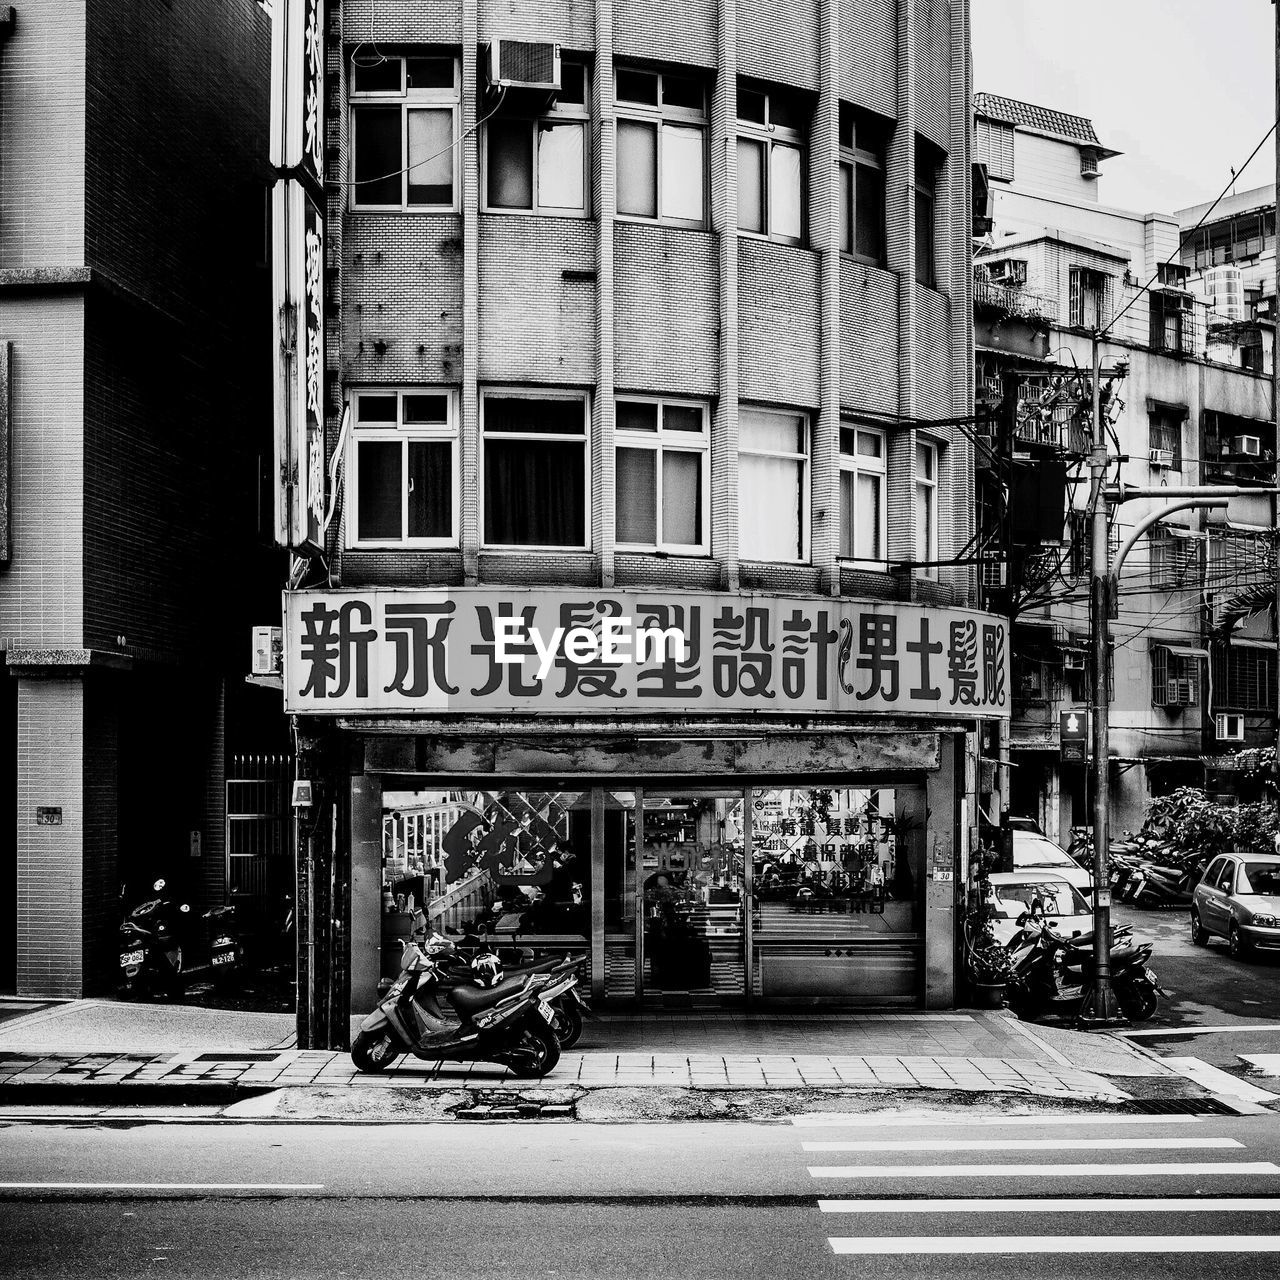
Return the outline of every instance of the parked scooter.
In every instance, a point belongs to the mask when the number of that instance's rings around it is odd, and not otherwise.
[[[166,880],[157,878],[152,889],[158,896],[136,905],[119,927],[120,953],[119,961],[126,993],[141,989],[162,991],[172,999],[181,995],[184,989],[183,972],[184,965],[182,941],[183,926],[190,907],[165,896]]]
[[[1204,855],[1195,854],[1173,859],[1161,863],[1143,862],[1135,868],[1124,888],[1124,899],[1145,908],[1184,908],[1190,905],[1195,887],[1201,879],[1207,859]]]
[[[214,983],[219,986],[227,986],[244,979],[249,967],[248,952],[237,915],[236,904],[211,907],[201,915],[207,922],[212,935],[209,946],[211,972]]]
[[[1048,1013],[1071,1015],[1079,1011],[1093,975],[1093,938],[1087,934],[1068,938],[1054,932],[1044,918],[1031,915],[1020,918],[1020,930],[1008,944],[1013,959],[1014,979],[1006,985],[1006,997],[1011,1008],[1022,1020],[1031,1020]],[[1154,950],[1151,944],[1136,945],[1128,935],[1113,940],[1110,955],[1111,981],[1123,1014],[1133,1022],[1145,1021],[1155,1013],[1159,995],[1166,995],[1147,964]]]
[[[404,948],[401,974],[372,1014],[365,1018],[350,1052],[354,1063],[362,1072],[382,1072],[406,1051],[426,1060],[493,1061],[508,1066],[518,1077],[535,1078],[549,1073],[560,1059],[560,1045],[554,1031],[555,1015],[547,1002],[563,996],[576,982],[574,974],[536,974],[501,981],[490,987],[454,982],[443,976],[435,957],[452,953],[452,944],[436,933],[422,943],[411,939]]]

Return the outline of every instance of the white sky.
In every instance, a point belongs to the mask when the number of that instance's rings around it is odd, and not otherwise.
[[[1098,197],[1103,204],[1144,212],[1166,212],[1213,199],[1250,154],[1274,119],[1275,89],[1274,6],[1268,0],[994,0],[970,0],[975,92],[990,92],[1090,118],[1103,145],[1126,153],[1102,163]],[[1275,173],[1274,137],[1237,179],[1237,191],[1272,183]]]

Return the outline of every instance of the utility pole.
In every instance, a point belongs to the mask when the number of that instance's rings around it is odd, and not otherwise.
[[[1078,1021],[1087,1027],[1105,1027],[1124,1023],[1110,979],[1110,895],[1108,869],[1109,774],[1108,759],[1109,715],[1108,662],[1110,642],[1111,572],[1109,549],[1109,505],[1107,491],[1108,448],[1101,412],[1101,344],[1096,327],[1092,336],[1092,446],[1089,460],[1091,519],[1090,608],[1093,663],[1091,689],[1092,735],[1094,903],[1094,980],[1082,1003]]]
[[[1280,491],[1280,440],[1280,128],[1274,135],[1275,161],[1275,191],[1273,201],[1273,244],[1275,248],[1275,296],[1271,310],[1273,333],[1272,356],[1272,407],[1273,447],[1276,451],[1277,465],[1274,482]],[[1277,648],[1277,671],[1280,671],[1280,545],[1273,548],[1273,572],[1275,576],[1274,618]],[[1275,13],[1275,110],[1280,119],[1280,4],[1272,0]],[[1272,495],[1272,531],[1280,530],[1280,495]],[[1276,727],[1277,757],[1280,761],[1280,680],[1277,684]]]

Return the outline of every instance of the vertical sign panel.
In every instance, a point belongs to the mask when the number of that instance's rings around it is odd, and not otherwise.
[[[320,184],[324,176],[324,15],[323,0],[276,0],[273,24],[270,161],[277,169],[298,170]]]

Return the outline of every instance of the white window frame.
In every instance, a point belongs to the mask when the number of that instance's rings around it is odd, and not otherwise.
[[[699,109],[664,104],[664,86],[667,72],[623,65],[615,66],[614,83],[615,115],[615,155],[618,147],[617,134],[618,127],[628,121],[654,125],[656,141],[655,170],[655,215],[651,217],[617,210],[615,216],[618,220],[706,229],[709,224],[708,144],[710,119],[708,87],[702,74],[692,67],[669,73],[677,78],[696,81],[702,86],[703,106]],[[702,135],[702,218],[696,220],[666,215],[663,211],[663,153],[665,129],[667,125],[685,128],[698,127]],[[658,105],[642,104],[623,100],[617,95],[617,77],[621,71],[655,75],[658,83]],[[617,209],[617,178],[615,174],[615,209]]]
[[[925,439],[916,439],[912,457],[913,475],[913,547],[915,560],[936,562],[939,558],[938,549],[939,518],[938,483],[941,450],[936,442]],[[925,554],[921,555],[919,522],[924,511],[928,513]],[[938,565],[934,563],[916,569],[919,575],[934,580],[938,578]],[[931,460],[930,475],[923,475],[918,466],[922,450]]]
[[[808,218],[807,182],[808,170],[808,155],[804,133],[800,130],[773,124],[772,107],[774,97],[787,92],[772,86],[749,84],[740,86],[763,96],[765,104],[765,123],[736,118],[736,139],[763,145],[764,159],[761,176],[764,189],[761,195],[765,220],[765,230],[761,232],[743,228],[739,222],[737,230],[739,236],[796,245],[805,244]],[[773,153],[775,145],[798,152],[800,159],[799,193],[800,233],[796,237],[774,231]],[[739,219],[741,215],[741,195],[739,191]],[[803,110],[797,101],[797,110]]]
[[[487,386],[480,389],[479,404],[480,420],[477,497],[481,546],[482,551],[517,555],[529,552],[549,551],[560,552],[587,551],[591,549],[592,525],[592,445],[590,399],[586,392],[526,387]],[[486,445],[489,439],[562,442],[579,438],[565,434],[521,432],[489,432],[486,426],[486,405],[490,397],[497,399],[519,399],[576,402],[581,406],[583,421],[582,443],[584,460],[584,496],[583,543],[579,545],[488,543],[484,541],[486,524],[485,503]]]
[[[583,73],[584,103],[564,103],[558,99],[544,110],[535,114],[514,113],[497,115],[484,126],[481,153],[481,208],[483,212],[509,216],[544,216],[588,219],[591,215],[591,79],[588,66],[579,59],[563,59],[562,67],[573,65],[581,68]],[[540,200],[539,163],[540,126],[545,123],[581,124],[583,137],[583,172],[582,176],[583,204],[580,209],[557,206],[542,207]],[[493,205],[489,200],[489,150],[491,129],[495,121],[516,119],[531,124],[531,175],[532,203],[528,208]]]
[[[783,564],[809,564],[811,556],[811,486],[812,416],[806,411],[795,411],[766,406],[741,405],[738,416],[749,415],[782,418],[790,423],[797,419],[802,420],[804,435],[804,448],[802,452],[769,450],[750,448],[739,445],[739,456],[768,457],[800,461],[799,491],[797,497],[800,522],[801,550],[799,557],[763,560],[758,563]],[[739,482],[739,529],[743,525],[744,515],[741,509],[741,486]]]
[[[617,548],[625,550],[658,551],[675,555],[704,556],[710,553],[711,496],[710,479],[710,418],[708,406],[703,402],[685,399],[624,394],[616,396],[615,405],[625,402],[657,405],[658,428],[655,432],[631,431],[615,427],[615,479],[617,474],[616,451],[622,448],[653,450],[658,456],[655,460],[655,489],[657,542],[647,544],[616,541]],[[701,456],[701,518],[700,539],[697,544],[669,543],[662,536],[664,454],[671,452],[693,453]],[[701,415],[702,428],[699,434],[664,428],[664,416],[667,406],[694,409]],[[615,537],[617,537],[617,517],[615,504]]]
[[[459,454],[459,397],[455,388],[423,385],[402,387],[362,386],[351,388],[351,427],[347,441],[345,462],[347,503],[346,546],[350,549],[400,549],[455,548],[459,545],[460,515]],[[403,536],[397,539],[360,539],[359,534],[359,446],[363,443],[397,443],[402,443],[401,526]],[[446,537],[408,538],[409,446],[412,442],[449,443],[450,449],[451,530]],[[404,403],[406,396],[447,396],[447,420],[445,424],[405,424]],[[360,419],[360,396],[397,396],[396,423],[373,422],[362,426]]]
[[[857,453],[849,454],[840,449],[839,454],[839,469],[841,477],[847,474],[852,476],[855,510],[858,499],[858,476],[871,475],[878,479],[880,495],[877,537],[880,553],[879,557],[867,557],[856,555],[856,545],[850,554],[841,553],[838,558],[844,563],[870,569],[884,571],[887,567],[887,480],[888,436],[885,431],[846,420],[839,425],[841,432],[849,431],[876,438],[880,445],[879,457]],[[850,542],[853,546],[857,528],[855,515],[854,527],[851,531]],[[838,534],[840,546],[845,542],[843,524]],[[844,506],[841,500],[839,511],[843,520]]]
[[[435,214],[458,211],[460,207],[461,166],[460,162],[459,127],[461,92],[459,60],[451,55],[425,52],[420,55],[398,55],[392,59],[400,63],[400,89],[393,91],[355,91],[352,71],[353,88],[348,96],[348,122],[350,142],[350,169],[349,208],[354,212],[397,212],[411,214]],[[368,203],[360,200],[360,187],[356,185],[356,116],[361,107],[372,106],[385,107],[399,104],[401,112],[400,202],[396,203]],[[408,202],[409,158],[409,114],[416,109],[449,110],[451,119],[451,140],[452,200],[446,204],[421,204]],[[453,85],[451,89],[437,88],[411,89],[407,87],[407,62],[418,56],[425,58],[447,58],[453,65]]]
[[[841,243],[841,252],[867,265],[885,268],[887,261],[887,193],[884,156],[881,152],[858,145],[859,122],[858,111],[840,104],[851,113],[852,146],[844,145],[842,132],[838,151],[837,178],[847,169],[849,173],[847,208],[842,210],[849,230],[848,249]],[[878,257],[859,253],[857,249],[857,212],[859,167],[870,168],[879,173],[881,198],[879,206],[880,222],[881,253]],[[838,194],[842,204],[846,203],[842,187]]]

